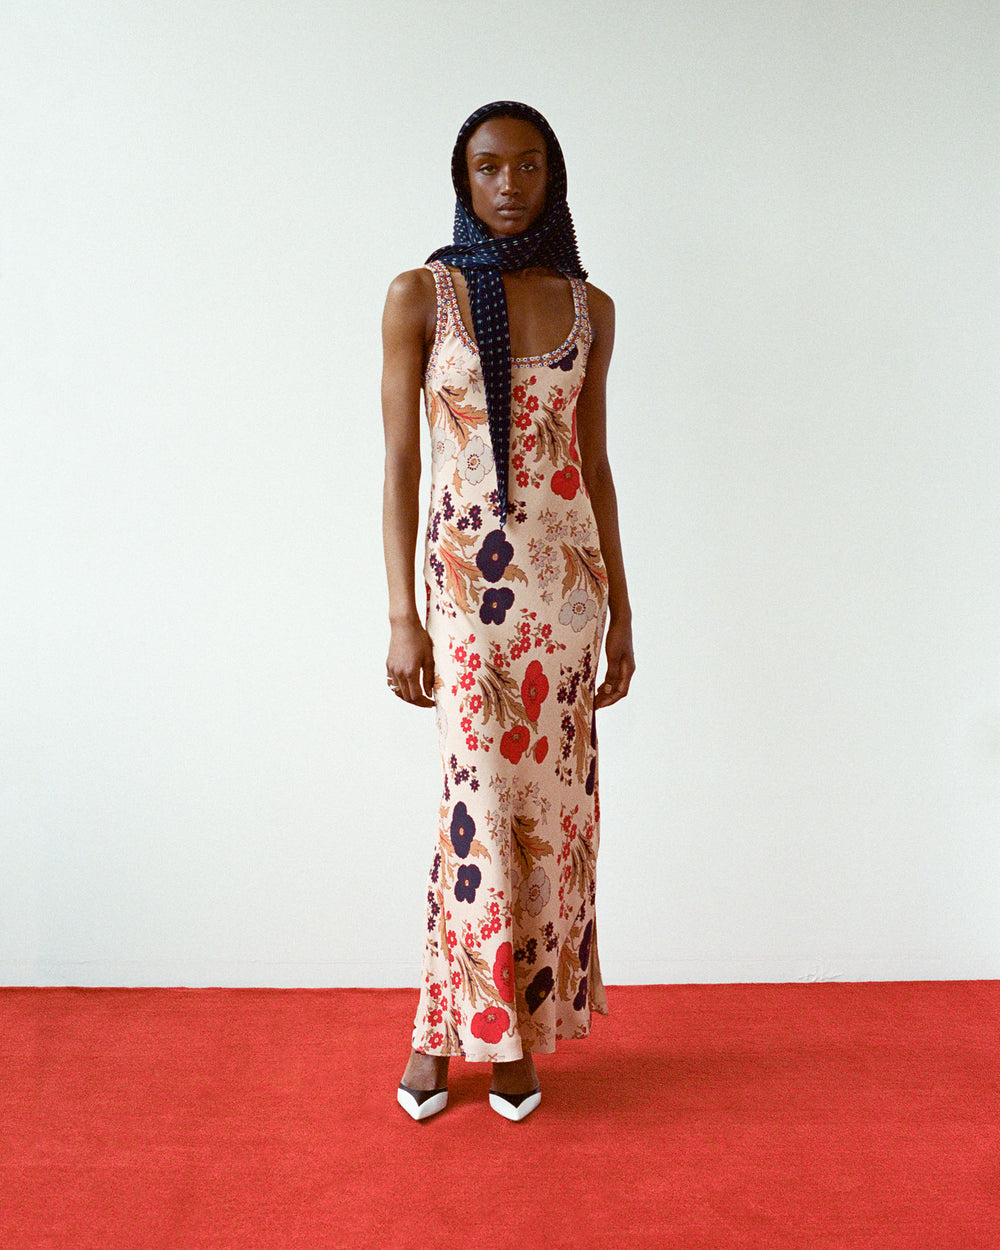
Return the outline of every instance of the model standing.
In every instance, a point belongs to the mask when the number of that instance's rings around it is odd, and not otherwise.
[[[607,1011],[595,937],[595,877],[599,818],[595,710],[625,697],[634,668],[630,612],[606,442],[605,382],[615,333],[613,301],[585,281],[566,198],[566,174],[560,145],[543,117],[525,105],[501,101],[478,110],[461,127],[451,163],[457,197],[454,243],[392,282],[385,308],[383,397],[386,443],[384,530],[391,626],[387,684],[404,701],[437,709],[444,779],[428,894],[421,995],[399,1101],[414,1118],[425,1118],[446,1106],[448,1057],[493,1063],[490,1104],[507,1119],[523,1119],[541,1100],[532,1055],[589,1032],[591,1013]],[[419,505],[421,391],[431,436],[432,481],[425,554],[426,614],[418,610],[413,569]],[[595,690],[602,635],[608,661],[603,683]]]

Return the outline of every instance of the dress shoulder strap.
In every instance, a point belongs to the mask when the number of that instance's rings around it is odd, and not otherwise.
[[[434,341],[425,372],[425,377],[436,361],[442,344],[450,337],[456,337],[464,342],[465,337],[457,302],[457,298],[449,269],[442,261],[430,261],[424,266],[433,273],[436,293],[436,324]]]
[[[578,336],[588,348],[592,344],[593,334],[589,311],[585,280],[571,275],[570,280],[575,309],[575,325],[578,329]]]
[[[431,261],[425,267],[429,269],[434,276],[439,320],[443,312],[448,315],[455,306],[456,300],[454,287],[448,267],[442,261]]]

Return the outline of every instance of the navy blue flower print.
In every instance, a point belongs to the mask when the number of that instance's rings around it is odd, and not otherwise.
[[[454,892],[456,900],[470,903],[474,902],[477,889],[481,883],[482,877],[480,868],[476,864],[462,865],[458,870]]]
[[[552,368],[557,368],[567,372],[571,370],[578,354],[578,347],[574,346],[570,352],[565,355],[562,359],[553,364]]]
[[[587,922],[580,944],[579,953],[580,966],[582,971],[586,970],[589,962],[593,932],[593,920]]]
[[[468,854],[475,834],[476,828],[474,820],[468,811],[465,802],[460,801],[455,806],[451,823],[450,832],[451,841],[457,855],[461,858],[465,858]]]
[[[480,505],[474,504],[469,507],[457,521],[457,528],[460,530],[467,530],[476,531],[480,529],[482,524],[481,511]]]
[[[440,913],[440,905],[435,895],[432,891],[428,891],[427,898],[428,909],[427,910],[427,932],[433,932],[437,922],[437,918]]]
[[[545,966],[537,972],[525,991],[525,998],[530,1013],[534,1013],[554,988],[554,976],[551,966]]]
[[[523,962],[530,966],[533,965],[536,959],[537,947],[537,938],[531,937],[526,942],[523,948],[520,947],[515,950],[514,957],[515,962]]]
[[[496,589],[491,589],[484,592],[483,599],[479,612],[480,618],[485,624],[502,624],[508,611],[514,603],[514,592],[506,587]]]
[[[486,581],[494,583],[500,580],[513,557],[514,551],[513,547],[507,540],[502,529],[496,529],[484,538],[482,547],[475,557],[476,563]]]

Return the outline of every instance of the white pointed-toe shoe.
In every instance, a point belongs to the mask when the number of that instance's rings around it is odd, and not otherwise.
[[[448,1094],[447,1087],[433,1090],[418,1090],[400,1083],[397,1092],[397,1102],[415,1120],[424,1120],[443,1110],[447,1104]]]
[[[501,1094],[491,1090],[489,1094],[489,1103],[492,1109],[505,1118],[511,1121],[516,1122],[523,1120],[539,1106],[541,1099],[540,1087],[526,1094],[518,1095]]]

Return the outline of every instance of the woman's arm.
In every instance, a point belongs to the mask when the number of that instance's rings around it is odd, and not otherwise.
[[[593,335],[583,387],[577,404],[577,429],[583,477],[589,494],[597,523],[600,545],[609,580],[609,621],[605,644],[607,667],[604,681],[596,692],[594,708],[606,707],[626,696],[635,667],[631,623],[631,613],[620,539],[616,493],[607,452],[606,431],[606,382],[614,341],[614,303],[608,295],[588,284],[588,304]]]
[[[426,354],[433,337],[436,305],[433,276],[426,270],[412,270],[398,276],[389,287],[383,318],[383,354],[382,403],[385,438],[385,469],[383,503],[383,541],[387,576],[391,638],[386,664],[388,678],[399,697],[418,706],[431,707],[434,675],[431,640],[423,625],[415,600],[415,549],[419,520],[420,444],[421,440],[420,399]]]

